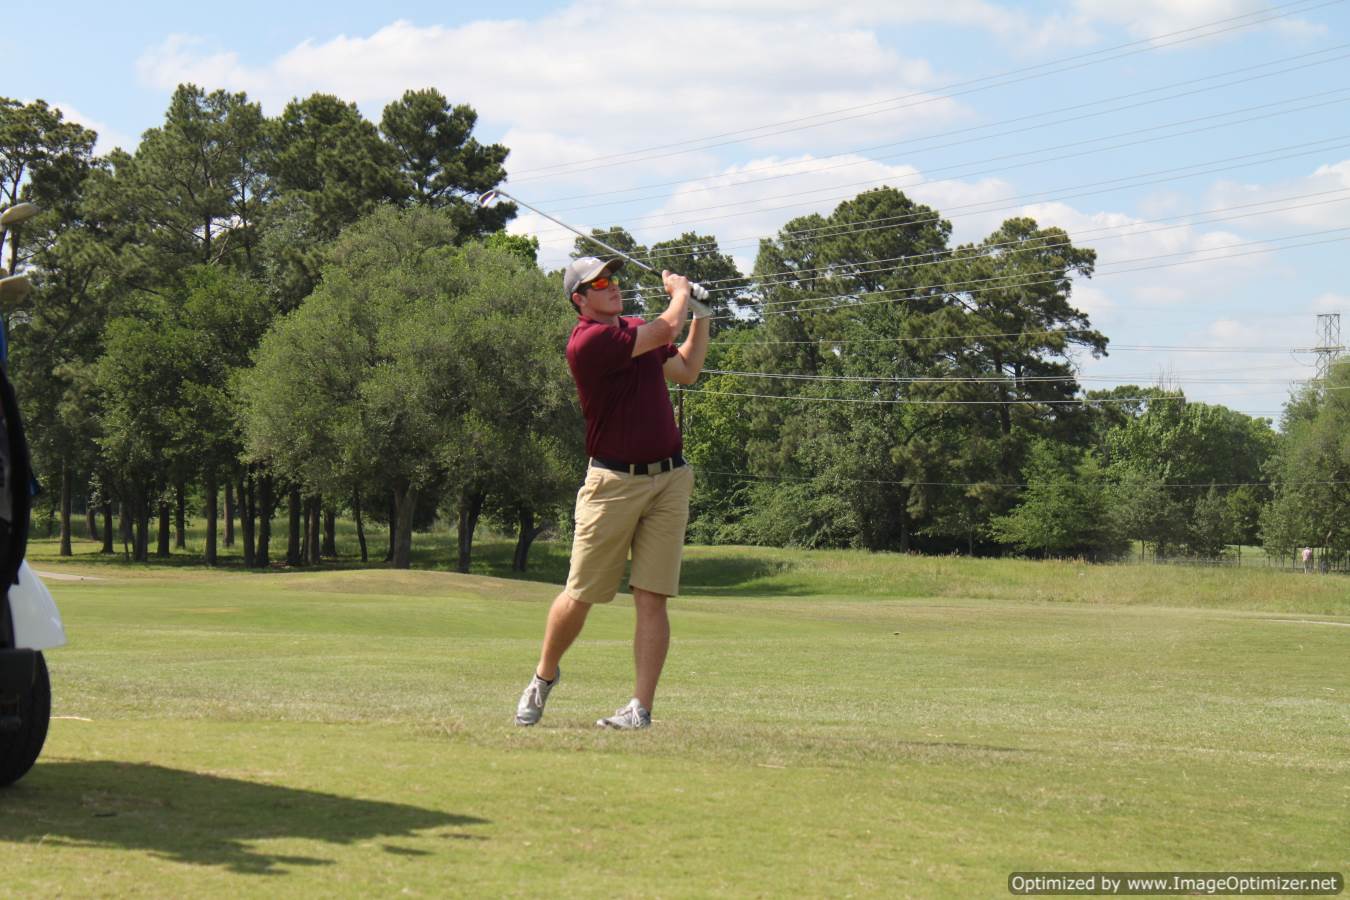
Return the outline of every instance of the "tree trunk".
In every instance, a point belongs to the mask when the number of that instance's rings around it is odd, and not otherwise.
[[[208,566],[217,566],[217,543],[218,521],[217,498],[218,493],[216,476],[214,472],[208,472],[205,477],[206,509],[206,526],[205,561]]]
[[[306,555],[313,564],[317,564],[320,560],[320,544],[321,508],[322,500],[318,497],[312,497],[309,502],[309,520],[307,526],[307,532],[308,542],[306,550]]]
[[[89,539],[92,541],[101,541],[101,537],[97,523],[95,506],[87,496],[85,504],[85,509],[86,523]]]
[[[392,562],[393,568],[404,569],[410,568],[412,526],[414,519],[418,492],[416,488],[410,487],[404,492],[395,494],[395,515],[391,522],[392,533],[397,535],[393,547]]]
[[[171,536],[170,505],[161,498],[158,502],[158,523],[157,556],[161,558],[170,556],[171,552],[170,548]]]
[[[302,503],[300,491],[298,486],[292,486],[289,490],[287,496],[288,510],[288,536],[286,561],[289,566],[297,566],[302,563],[301,552],[301,525]]]
[[[126,499],[119,501],[119,535],[126,558],[130,561],[131,555],[129,548],[132,540],[131,513],[131,504]]]
[[[72,475],[68,465],[63,459],[61,477],[61,495],[60,499],[61,509],[60,546],[59,553],[60,557],[69,557],[73,555],[71,543],[71,493]]]
[[[264,474],[258,480],[258,516],[257,539],[255,554],[255,563],[257,567],[264,568],[270,565],[270,548],[271,522],[275,504],[273,496],[273,478],[271,474]]]
[[[232,548],[234,544],[234,521],[236,512],[235,493],[234,484],[227,478],[225,487],[224,514],[224,526],[223,547]]]
[[[485,498],[482,493],[474,493],[467,496],[461,496],[458,520],[458,551],[457,570],[462,573],[469,572],[473,537],[476,526]]]
[[[312,519],[311,514],[311,500],[307,498],[302,501],[301,513],[303,522],[302,526],[300,556],[302,564],[310,564],[314,561],[310,554],[310,547],[311,539],[310,532]]]
[[[900,490],[898,499],[900,532],[899,539],[899,553],[909,553],[911,544],[910,525],[909,517],[906,511],[908,505],[909,489]]]
[[[149,555],[148,548],[149,524],[151,513],[151,506],[149,498],[142,489],[139,493],[134,505],[136,534],[135,539],[134,558],[139,562],[148,562]]]
[[[242,534],[244,563],[247,568],[255,566],[252,491],[251,476],[244,475],[240,477],[237,487],[237,492],[240,520],[240,529]]]
[[[337,558],[335,538],[336,511],[330,508],[323,511],[323,535],[322,556],[329,558]]]
[[[368,557],[366,539],[363,525],[360,501],[360,493],[357,489],[353,494],[353,511],[360,550],[360,558],[362,563],[368,563]]]
[[[175,486],[175,498],[176,502],[175,519],[175,549],[186,549],[185,534],[185,484],[180,480]]]
[[[398,509],[398,491],[391,492],[388,512],[389,532],[389,546],[385,562],[392,562],[396,556]]]
[[[115,550],[113,532],[113,514],[111,501],[105,501],[103,505],[103,544],[100,552],[104,554],[114,554]]]
[[[525,572],[527,568],[529,551],[533,542],[542,531],[544,526],[534,526],[534,511],[530,509],[522,509],[519,514],[519,524],[518,539],[513,559],[513,571]]]

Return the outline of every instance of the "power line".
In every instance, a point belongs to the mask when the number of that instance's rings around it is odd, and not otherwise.
[[[961,482],[909,480],[864,479],[850,477],[852,483],[920,487],[968,487],[1029,488],[1031,484],[983,481]],[[1163,488],[1193,489],[1284,486],[1291,487],[1340,485],[1350,484],[1350,481],[1322,481],[1273,482],[1269,481],[1248,482],[1158,483]],[[702,474],[763,481],[815,481],[819,476],[773,476],[705,469],[700,467],[698,471]]]
[[[1026,161],[993,169],[962,173],[948,177],[972,177],[1058,161],[1221,129],[1345,102],[1346,97],[1298,106],[1289,104],[1345,93],[1347,88],[1339,88],[1216,113],[1212,113],[1086,139],[942,166],[927,170],[925,174],[949,172],[1020,157],[1035,157]],[[1272,108],[1273,112],[1145,138],[1140,138],[1113,145],[1056,156],[1045,156],[1049,152],[1063,150],[1144,133],[1165,130]],[[848,188],[855,188],[889,182],[892,177],[888,176],[757,198],[753,203],[800,197]],[[666,195],[650,195],[628,199],[567,207],[554,212],[565,213],[663,198]],[[738,207],[750,200],[691,208],[682,212],[698,212]],[[969,141],[958,141],[916,151],[927,152],[961,146]],[[910,187],[931,184],[944,179],[927,179],[904,186]],[[718,190],[734,190],[740,183],[723,186]],[[813,170],[797,174],[804,176],[818,174]],[[884,158],[868,161],[880,162]]]
[[[665,158],[790,132],[805,130],[852,119],[928,104],[989,89],[1056,74],[1246,28],[1343,2],[1339,0],[1309,4],[1299,1],[1260,11],[1227,18],[1090,52],[939,87],[946,94],[928,94],[913,92],[893,98],[760,126],[571,162],[525,170],[513,182],[551,178]],[[883,108],[863,112],[854,111],[879,106]],[[796,125],[814,119],[821,121]]]
[[[1003,400],[943,400],[900,398],[849,398],[802,395],[780,395],[703,389],[699,388],[685,388],[683,393],[786,401],[809,402],[825,402],[880,405],[965,406],[1018,406],[1022,405],[1085,406],[1105,404],[1175,402],[1190,403],[1204,402],[1180,396],[1164,395],[1153,397],[1045,399],[1023,398]],[[1332,387],[1325,390],[1350,390],[1350,387]]]
[[[1179,261],[1171,263],[1106,271],[1096,270],[1092,276],[1096,278],[1149,270],[1218,261],[1244,255],[1255,255],[1348,240],[1350,236],[1276,247],[1261,247],[1264,243],[1350,231],[1348,226],[1256,241],[1225,245],[1221,247],[1153,255],[1118,261],[1109,265],[1118,265],[1228,250],[1256,246],[1243,254],[1227,254]],[[895,288],[827,296],[764,302],[757,305],[760,315],[818,311],[838,300],[852,300],[846,308],[932,298],[932,293],[912,293],[905,297],[891,297],[881,300],[864,300],[859,298],[916,290],[912,288]],[[1048,269],[1016,275],[1006,275],[928,286],[919,291],[940,291],[945,294],[966,293],[971,285],[982,285],[997,290],[1061,283],[1069,274],[1058,269]],[[1052,278],[1037,280],[1018,280],[1042,274],[1056,274]],[[714,320],[738,318],[732,314],[709,317]],[[792,308],[784,311],[765,309],[790,304]]]
[[[1160,92],[1171,88],[1187,86],[1285,63],[1323,55],[1347,48],[1350,44],[1341,44],[1330,47],[1191,79],[1185,79],[1156,87],[1002,120],[827,155],[813,160],[819,162],[874,152],[945,137],[968,133],[1069,112],[1078,111]],[[969,142],[983,141],[1050,126],[1083,120],[1220,89],[1326,64],[1346,58],[1344,54],[1303,64],[1122,106],[1118,106],[1052,122],[1043,122],[1023,128],[972,138]],[[881,157],[859,160],[812,170],[808,173],[795,172],[737,182],[733,185],[694,187],[698,182],[724,178],[725,173],[696,179],[682,179],[647,183],[632,187],[542,199],[537,202],[540,206],[677,185],[689,185],[691,190],[716,190],[859,165],[891,157]],[[769,164],[740,170],[737,176],[778,170],[799,165],[795,162]],[[938,147],[915,148],[914,153],[930,152]],[[628,198],[614,203],[633,203],[636,198]]]
[[[930,342],[975,339],[1045,336],[1059,334],[1079,334],[1090,333],[1096,329],[1046,329],[1009,332],[990,332],[933,336],[910,336],[871,338],[825,338],[806,340],[755,340],[755,345],[827,345],[842,344]],[[1289,347],[1217,347],[1158,345],[1125,345],[1113,344],[1110,350],[1166,351],[1187,352],[1264,353],[1281,354],[1309,353],[1315,351]]]
[[[1346,187],[1293,196],[1158,218],[1096,228],[1078,232],[1076,236],[1047,236],[1028,241],[1012,240],[979,245],[973,248],[982,252],[1009,247],[1027,251],[1049,250],[1072,245],[1072,241],[1105,233],[1094,242],[1134,237],[1201,225],[1232,221],[1279,212],[1289,212],[1350,201],[1350,187]],[[953,251],[944,249],[924,254],[892,257],[865,261],[864,265],[874,265],[878,268],[856,268],[841,263],[800,270],[787,270],[739,278],[712,279],[699,282],[705,287],[732,282],[750,282],[755,290],[796,282],[814,275],[821,279],[837,272],[842,277],[855,277],[860,275],[906,271],[926,266],[944,264],[953,258]],[[1275,207],[1271,205],[1283,200],[1325,196],[1338,195],[1332,198],[1309,203]],[[745,292],[741,287],[734,286],[710,288],[709,293]],[[1238,215],[1198,218],[1192,216],[1251,209]],[[1138,226],[1173,222],[1179,219],[1186,221],[1157,228],[1142,228]],[[914,259],[923,259],[900,267],[885,265]]]
[[[928,214],[909,213],[850,223],[837,223],[802,229],[780,231],[778,235],[733,243],[721,248],[715,241],[702,245],[686,245],[677,252],[636,254],[650,261],[680,256],[703,249],[723,250],[768,240],[834,237],[924,221],[959,218],[968,215],[980,215],[1018,209],[1030,202],[1057,202],[1108,193],[1129,187],[1146,187],[1211,174],[1314,155],[1350,146],[1350,133],[1334,137],[1211,160],[1184,166],[1002,198],[993,199],[949,207],[948,214],[935,217]],[[793,208],[801,203],[785,206],[665,224],[679,226]],[[967,211],[953,216],[951,210]],[[845,195],[833,199],[854,199]],[[563,246],[558,241],[548,246]]]
[[[1111,383],[1127,384],[1138,378],[1153,376],[1095,375],[1076,374],[1019,376],[1001,375],[955,376],[868,376],[822,375],[791,373],[771,373],[710,369],[703,369],[704,374],[754,378],[833,383],[878,384],[995,384],[1015,387],[1028,384]],[[1168,372],[1167,378],[1190,384],[1293,384],[1314,379],[1288,379],[1212,378],[1205,376],[1185,376]]]

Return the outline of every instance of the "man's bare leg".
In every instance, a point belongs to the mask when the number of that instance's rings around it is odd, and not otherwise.
[[[564,591],[555,598],[549,612],[541,654],[536,672],[540,678],[551,681],[557,677],[559,661],[581,632],[592,605],[574,599]]]
[[[666,658],[670,640],[670,627],[667,609],[667,597],[634,587],[633,592],[636,615],[634,643],[634,654],[636,678],[634,696],[645,709],[652,710],[656,687]]]

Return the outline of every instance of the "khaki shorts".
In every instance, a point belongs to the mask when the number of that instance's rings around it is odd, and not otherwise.
[[[575,512],[575,533],[566,591],[573,599],[590,604],[610,602],[617,592],[631,551],[632,561],[630,586],[665,596],[674,596],[678,590],[684,540],[694,479],[693,467],[687,465],[654,475],[634,475],[592,466],[577,496]]]

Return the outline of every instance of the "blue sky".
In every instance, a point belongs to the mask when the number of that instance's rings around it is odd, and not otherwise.
[[[7,19],[24,23],[22,40],[10,40],[1,95],[50,101],[124,147],[160,120],[173,86],[182,81],[246,92],[274,114],[292,97],[322,90],[356,101],[371,118],[405,89],[431,85],[480,112],[479,137],[511,146],[509,190],[579,226],[622,224],[647,243],[691,230],[713,234],[748,268],[757,240],[801,213],[822,212],[868,186],[890,183],[950,216],[958,241],[978,240],[1016,213],[1062,228],[1099,253],[1099,276],[1079,284],[1074,297],[1118,348],[1105,360],[1080,359],[1087,387],[1162,381],[1194,397],[1258,414],[1277,415],[1292,380],[1311,376],[1317,325],[1316,313],[1350,312],[1346,267],[1350,210],[1350,7],[1344,0],[1270,4],[1254,0],[1080,0],[1016,5],[989,0],[881,0],[827,5],[805,0],[686,0],[479,4],[235,3],[225,12],[198,4],[19,3]],[[527,214],[512,229],[540,235],[545,265],[564,259],[571,238]]]

